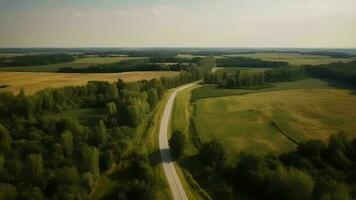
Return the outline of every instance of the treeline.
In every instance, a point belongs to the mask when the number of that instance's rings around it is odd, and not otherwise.
[[[279,67],[281,68],[276,68],[264,71],[265,72],[244,72],[237,69],[235,74],[231,75],[224,72],[218,70],[217,72],[213,73],[209,73],[205,74],[204,79],[205,83],[219,84],[223,87],[230,88],[246,87],[250,86],[263,85],[267,83],[277,82],[284,81],[290,81],[295,80],[305,75],[305,69],[302,67]]]
[[[163,57],[165,56],[157,57],[158,56],[147,59],[131,59],[109,64],[96,65],[84,68],[62,67],[59,70],[59,72],[68,73],[113,73],[118,72],[141,71],[165,71],[163,70],[178,71],[184,70],[186,71],[193,67],[193,65],[201,65],[200,63],[203,58],[184,59],[180,58],[172,57]],[[175,63],[175,64],[167,66],[162,63],[166,63],[166,62],[170,63],[171,62]]]
[[[213,141],[202,145],[199,155],[201,161],[205,167],[200,173],[196,175],[202,181],[209,185],[211,195],[217,199],[234,199],[233,191],[243,192],[256,199],[289,199],[293,200],[314,199],[356,199],[356,139],[351,140],[343,134],[335,134],[330,137],[327,144],[319,140],[311,140],[299,145],[295,151],[283,154],[278,157],[271,155],[265,157],[249,154],[242,154],[236,164],[232,166],[227,165],[226,153],[219,142]]]
[[[33,55],[17,56],[6,58],[4,58],[0,60],[0,67],[3,66],[24,66],[41,65],[45,65],[59,63],[71,62],[74,61],[74,57],[72,55],[68,54],[39,54],[37,55]]]
[[[312,51],[310,52],[299,52],[300,54],[309,55],[310,55],[327,56],[335,58],[350,58],[356,56],[348,53],[341,52],[325,51]]]
[[[239,67],[258,68],[274,68],[286,66],[288,65],[288,62],[272,61],[265,61],[260,59],[244,57],[235,56],[237,57],[232,57],[218,58],[216,61],[217,66],[220,67]]]
[[[313,66],[306,66],[306,70],[311,76],[321,78],[334,80],[350,84],[356,85],[356,61],[352,61],[347,63],[340,62],[323,65]]]
[[[26,96],[23,90],[16,96],[8,92],[0,93],[0,199],[87,199],[95,187],[99,176],[111,168],[113,163],[119,163],[121,156],[131,138],[136,134],[137,128],[154,108],[166,89],[201,79],[202,73],[193,67],[177,76],[172,78],[164,77],[159,80],[141,81],[130,83],[126,83],[119,79],[116,83],[92,81],[83,86],[71,86],[59,89],[46,89],[38,92],[31,96]],[[129,166],[130,174],[125,185],[118,187],[114,193],[116,199],[151,199],[154,180],[148,159],[135,154],[131,157]],[[85,126],[78,120],[69,116],[67,111],[71,111],[76,109],[96,109],[105,110],[105,114],[91,126]]]

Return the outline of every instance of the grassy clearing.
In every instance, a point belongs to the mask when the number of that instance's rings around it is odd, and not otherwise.
[[[356,58],[350,59],[338,58],[334,58],[326,56],[309,55],[305,55],[294,53],[258,53],[254,54],[241,54],[227,55],[230,56],[237,56],[254,58],[258,58],[263,60],[272,61],[283,61],[287,62],[292,65],[303,65],[307,64],[314,65],[323,64],[327,64],[335,62],[345,62],[350,61]]]
[[[225,91],[223,95],[234,95],[216,98],[205,98],[218,94],[219,91],[215,91],[210,86],[196,89],[193,93],[195,113],[193,119],[195,125],[201,140],[204,142],[216,139],[223,143],[227,151],[235,157],[242,151],[259,154],[265,154],[270,152],[277,153],[284,152],[293,149],[296,145],[281,133],[281,131],[296,140],[301,141],[312,139],[319,139],[326,140],[330,134],[343,131],[351,135],[356,133],[356,124],[352,121],[356,116],[356,96],[353,91],[345,89],[338,89],[325,82],[314,79],[299,80],[301,81],[275,84],[275,87],[254,91],[249,91],[249,94],[239,95],[245,91],[236,90],[235,94],[230,91]]]
[[[62,73],[40,72],[0,72],[0,85],[8,85],[10,87],[0,88],[0,92],[3,91],[11,91],[17,94],[21,88],[24,88],[27,94],[32,94],[39,90],[50,87],[51,88],[58,88],[66,86],[75,85],[85,85],[89,80],[106,81],[113,82],[120,78],[125,81],[129,81],[148,80],[165,76],[174,76],[178,74],[178,72],[160,72],[156,71],[154,72],[135,72],[113,73]]]
[[[123,56],[119,57],[95,57],[79,58],[72,62],[55,64],[46,65],[34,66],[22,66],[4,67],[0,67],[0,71],[17,71],[36,72],[52,72],[57,71],[62,67],[82,68],[92,66],[92,65],[105,64],[123,61],[123,60],[136,59],[143,59],[146,57],[126,57]]]

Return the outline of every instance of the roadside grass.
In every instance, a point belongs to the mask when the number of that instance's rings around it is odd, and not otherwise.
[[[199,88],[193,90],[194,106],[194,112],[193,121],[200,138],[203,142],[207,142],[216,139],[223,143],[233,162],[238,157],[239,153],[246,152],[259,154],[280,153],[288,151],[294,148],[297,145],[287,138],[290,137],[300,142],[312,139],[319,139],[326,140],[330,134],[342,131],[352,136],[356,136],[356,124],[352,122],[356,115],[356,96],[353,91],[345,89],[339,89],[323,81],[315,79],[305,79],[294,82],[289,82],[274,84],[274,87],[270,88],[247,92],[238,90],[234,93],[230,90],[223,92],[222,97],[215,98],[206,98],[218,94],[219,90],[210,86]],[[286,136],[281,133],[282,131]]]
[[[333,58],[328,56],[308,55],[304,55],[296,53],[257,53],[255,54],[240,54],[226,55],[229,56],[236,56],[245,57],[256,58],[269,61],[283,61],[287,62],[291,65],[304,65],[308,64],[312,65],[327,64],[335,62],[347,62],[356,59],[355,57],[353,58]]]
[[[11,91],[17,95],[21,88],[24,88],[26,94],[32,94],[39,90],[46,88],[59,88],[67,86],[78,85],[85,85],[87,82],[92,80],[113,82],[118,80],[119,78],[127,82],[133,81],[144,80],[148,80],[165,76],[172,77],[170,76],[175,76],[180,72],[162,71],[149,71],[145,72],[134,72],[112,73],[64,73],[42,72],[0,72],[0,85],[8,85],[8,87],[0,88],[0,92],[5,91]]]
[[[186,142],[184,150],[184,154],[182,158],[176,162],[175,166],[176,166],[177,173],[182,183],[184,188],[187,193],[189,199],[197,199],[195,200],[204,199],[210,199],[210,197],[206,191],[200,187],[200,186],[194,179],[190,172],[194,167],[200,168],[201,164],[200,164],[199,160],[191,160],[190,158],[196,157],[199,151],[195,143],[195,136],[190,125],[192,108],[191,107],[191,91],[195,88],[199,88],[201,85],[197,85],[179,92],[176,97],[173,110],[171,124],[170,122],[171,131],[178,130],[184,134],[186,138]]]
[[[57,71],[62,67],[82,68],[92,66],[92,65],[105,64],[123,61],[123,60],[136,59],[144,59],[147,57],[129,57],[122,56],[118,57],[94,57],[80,58],[73,61],[74,62],[60,63],[47,65],[27,66],[18,66],[0,67],[0,71],[16,71],[21,72],[19,71],[32,72],[53,72]]]

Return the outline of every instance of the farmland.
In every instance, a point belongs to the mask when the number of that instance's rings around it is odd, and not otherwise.
[[[280,61],[287,62],[291,65],[304,65],[308,64],[312,65],[327,64],[335,62],[345,62],[350,61],[356,58],[334,58],[327,56],[310,55],[306,55],[295,53],[257,53],[253,54],[240,54],[226,55],[229,56],[238,56],[245,57],[256,58],[268,61]]]
[[[143,59],[146,57],[129,57],[122,56],[118,57],[92,57],[78,58],[72,62],[64,63],[51,64],[47,65],[31,66],[18,66],[4,67],[0,67],[0,71],[17,71],[38,72],[52,72],[57,71],[62,67],[83,68],[95,65],[113,63],[131,59]]]
[[[354,137],[356,130],[356,125],[350,119],[356,118],[356,97],[352,91],[345,89],[339,89],[330,85],[327,82],[315,79],[308,79],[300,81],[274,84],[274,87],[257,90],[220,90],[210,86],[200,88],[193,90],[194,106],[194,113],[193,120],[200,138],[204,142],[216,139],[222,142],[227,151],[236,155],[243,151],[251,153],[264,154],[270,152],[279,153],[294,149],[296,145],[287,137],[290,137],[297,141],[302,142],[311,139],[318,139],[327,140],[329,135],[337,132],[342,131]],[[281,131],[288,136],[281,134]]]
[[[63,73],[41,72],[0,72],[0,86],[7,86],[9,87],[0,88],[0,92],[3,91],[11,91],[17,94],[22,87],[27,94],[32,94],[37,91],[49,87],[54,88],[58,88],[71,85],[82,85],[86,84],[89,80],[103,81],[114,82],[119,78],[125,81],[150,80],[150,79],[159,78],[162,76],[174,76],[179,72],[136,72],[114,73]]]

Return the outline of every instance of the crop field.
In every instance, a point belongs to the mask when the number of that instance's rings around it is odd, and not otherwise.
[[[255,54],[239,54],[227,55],[230,56],[238,56],[245,57],[256,58],[269,61],[283,61],[287,62],[291,65],[303,65],[308,64],[312,65],[327,64],[335,62],[347,62],[353,60],[355,60],[356,58],[334,58],[326,56],[309,55],[305,55],[294,53],[257,53]]]
[[[323,81],[319,81],[316,79],[306,79],[301,81],[276,84],[275,87],[250,92],[236,90],[235,94],[225,92],[227,96],[207,98],[211,96],[213,90],[211,86],[199,88],[193,91],[194,107],[194,113],[193,120],[200,138],[204,142],[214,139],[221,141],[224,145],[227,151],[235,155],[243,151],[260,154],[266,154],[270,152],[277,153],[285,152],[294,148],[297,145],[290,139],[301,142],[311,139],[319,139],[326,140],[330,134],[336,133],[342,131],[351,136],[356,136],[356,124],[352,121],[356,116],[356,96],[353,90],[336,88]]]
[[[146,57],[126,57],[123,56],[119,57],[94,57],[80,58],[68,63],[62,63],[46,65],[32,66],[18,66],[4,67],[0,67],[0,71],[19,71],[38,72],[50,72],[57,71],[62,67],[82,68],[92,66],[92,65],[105,64],[123,61],[123,60],[134,59],[143,59]]]
[[[71,85],[82,85],[86,84],[89,80],[105,81],[114,82],[119,78],[125,81],[150,80],[150,79],[159,78],[163,76],[174,76],[178,74],[178,72],[171,72],[165,71],[159,72],[135,72],[113,73],[63,73],[41,72],[0,72],[0,86],[8,86],[2,88],[0,87],[0,91],[11,91],[17,94],[21,88],[25,89],[26,94],[32,94],[39,90],[50,87],[51,88],[58,88]]]

